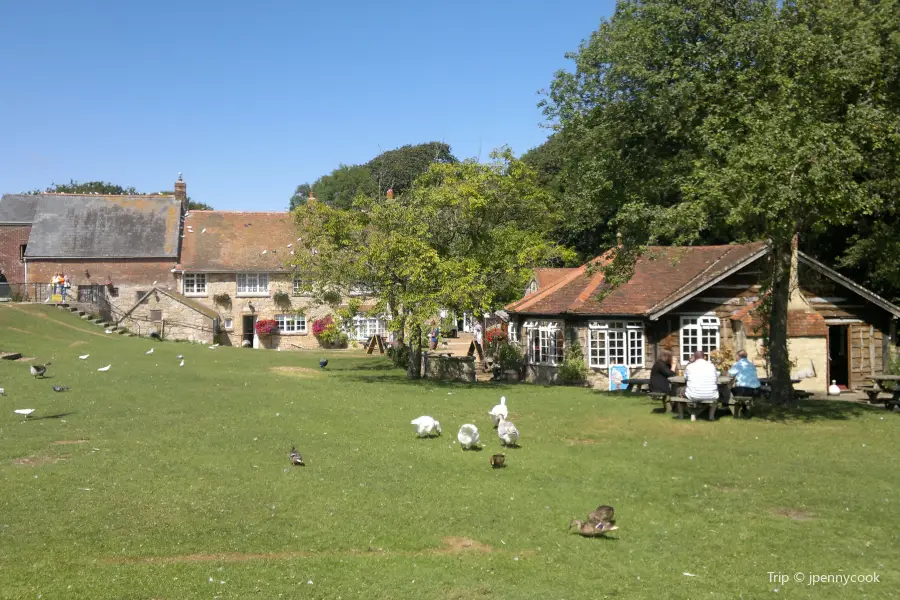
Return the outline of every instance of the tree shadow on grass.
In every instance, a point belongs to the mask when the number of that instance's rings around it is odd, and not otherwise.
[[[768,421],[782,423],[791,423],[802,422],[806,423],[830,420],[847,420],[860,418],[864,415],[879,410],[879,407],[871,406],[850,401],[830,400],[820,400],[806,399],[793,405],[783,406],[757,400],[752,411],[753,418]]]
[[[27,421],[31,421],[43,419],[58,419],[69,416],[76,413],[72,412],[61,413],[49,415],[33,416],[28,417]]]

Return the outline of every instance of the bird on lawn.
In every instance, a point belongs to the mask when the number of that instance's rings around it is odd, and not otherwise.
[[[576,532],[584,537],[598,537],[603,536],[607,533],[619,529],[616,526],[608,523],[604,523],[599,525],[595,525],[587,521],[583,521],[578,519],[573,519],[570,523],[569,527],[570,531],[574,527],[576,528]]]
[[[52,386],[53,391],[58,392],[64,392],[70,389],[66,386],[59,386],[53,385],[55,386]]]
[[[505,454],[501,453],[499,454],[495,454],[490,457],[490,463],[493,468],[501,468],[505,467]]]
[[[111,364],[104,367],[100,368],[97,369],[98,372],[104,372],[108,371],[111,367]]]
[[[501,415],[499,421],[497,431],[501,440],[501,444],[505,446],[517,446],[517,441],[519,437],[519,432],[514,424]]]
[[[435,434],[440,435],[441,431],[440,423],[431,417],[429,416],[420,416],[420,417],[411,421],[411,424],[415,426],[417,435],[422,438],[431,436]]]
[[[179,366],[182,367],[183,367],[185,363],[186,362],[182,359]]]
[[[184,358],[183,355],[177,355],[176,358],[179,359],[179,360]]]
[[[319,364],[320,368],[324,370],[324,369],[328,364],[328,359],[326,358],[321,358],[319,362]]]
[[[47,368],[52,363],[48,362],[44,365],[38,365],[40,364],[31,365],[29,370],[31,375],[36,378],[39,377],[44,378]]]
[[[82,360],[85,360],[91,355],[87,354],[86,355],[82,355],[78,357],[78,358]]]
[[[161,335],[156,331],[151,331],[149,335],[150,338],[161,341]]]
[[[500,400],[500,404],[494,406],[489,413],[492,422],[495,428],[498,426],[501,415],[504,419],[508,417],[508,410],[506,404],[506,399],[504,395]]]
[[[600,505],[588,515],[588,521],[595,525],[602,523],[615,524],[614,515],[614,508],[607,505]]]
[[[25,416],[27,418],[36,410],[34,409],[17,409],[13,411],[17,414],[20,414]]]
[[[289,456],[292,464],[296,466],[305,466],[303,458],[299,451],[296,448],[292,443],[292,447]]]
[[[479,447],[479,433],[477,427],[472,424],[465,424],[460,427],[457,437],[461,447],[463,450],[467,450]]]
[[[154,350],[154,348],[152,348],[146,352],[144,353],[147,355],[153,354]]]

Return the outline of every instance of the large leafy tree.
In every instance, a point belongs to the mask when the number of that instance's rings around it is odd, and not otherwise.
[[[896,185],[896,168],[900,135],[897,95],[896,1],[777,0],[625,0],[618,4],[615,14],[574,53],[575,72],[558,72],[544,106],[566,142],[567,195],[611,220],[605,236],[621,230],[627,248],[655,241],[683,243],[760,239],[770,240],[768,339],[775,397],[786,402],[790,389],[786,331],[791,241],[796,234],[808,235],[884,207]],[[614,268],[626,268],[627,259]]]
[[[517,296],[533,266],[569,257],[567,251],[548,240],[547,233],[555,226],[558,214],[551,197],[536,183],[534,173],[506,149],[494,154],[494,162],[434,163],[403,197],[386,198],[358,196],[350,210],[319,202],[308,202],[294,212],[302,235],[291,264],[309,280],[308,291],[319,300],[334,302],[353,288],[365,288],[375,301],[375,312],[389,312],[394,316],[392,328],[399,333],[410,332],[410,377],[419,377],[419,342],[422,325],[441,308],[482,312]]]
[[[290,201],[290,210],[307,201],[311,190],[317,199],[340,208],[351,208],[358,195],[373,198],[377,196],[385,196],[389,189],[395,197],[403,195],[411,188],[414,181],[429,169],[432,164],[451,164],[458,161],[451,153],[450,146],[442,142],[430,142],[421,144],[404,146],[383,152],[365,164],[359,165],[341,165],[329,174],[321,177],[312,184],[303,184],[299,185]]]

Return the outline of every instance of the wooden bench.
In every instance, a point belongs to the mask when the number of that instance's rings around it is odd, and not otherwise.
[[[881,392],[882,391],[880,387],[872,386],[861,386],[859,389],[867,395],[869,403],[873,403],[873,404],[878,402],[878,397]]]
[[[750,396],[731,396],[728,402],[728,406],[733,407],[733,415],[736,419],[742,416],[745,418],[749,418],[753,407],[754,397]]]
[[[794,399],[807,399],[813,396],[812,392],[801,390],[793,390],[793,395]]]
[[[658,401],[662,401],[663,413],[665,413],[667,409],[667,404],[669,401],[669,395],[665,393],[651,392],[648,395],[651,400]]]
[[[711,418],[714,416],[716,407],[718,407],[719,400],[691,400],[685,397],[677,396],[672,396],[669,400],[672,408],[672,412],[677,412],[675,408],[677,404],[682,404],[686,406],[691,415],[691,421],[695,421],[700,408],[712,409],[713,412]]]

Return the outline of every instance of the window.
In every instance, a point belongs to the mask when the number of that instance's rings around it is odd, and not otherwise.
[[[150,320],[154,322],[158,322],[162,320],[162,311],[160,310],[150,310]]]
[[[294,296],[300,296],[305,294],[305,291],[303,289],[303,281],[299,278],[293,278],[293,285],[292,292]]]
[[[268,295],[268,274],[264,273],[242,273],[237,275],[237,293],[240,295],[256,295],[263,296]]]
[[[533,279],[529,284],[526,290],[526,295],[532,294],[538,291],[538,285],[537,281]]]
[[[589,366],[597,368],[603,368],[614,365],[623,365],[640,368],[644,366],[644,356],[645,352],[643,326],[640,322],[616,322],[590,322],[589,327]]]
[[[681,357],[682,363],[687,363],[695,350],[702,350],[708,359],[709,352],[719,349],[720,338],[719,333],[720,322],[718,317],[709,315],[703,316],[685,316],[681,317],[680,339],[681,343]]]
[[[305,316],[301,315],[276,315],[275,318],[279,332],[284,334],[287,333],[306,333],[307,329]]]
[[[537,321],[525,323],[528,347],[528,359],[530,364],[542,364],[555,365],[562,360],[564,344],[564,335],[562,324],[556,321]]]
[[[508,337],[509,343],[517,344],[519,343],[518,320],[510,320],[508,327]]]
[[[147,290],[136,290],[135,293],[135,302],[140,302],[145,305],[148,301],[149,300],[143,297],[147,294]]]
[[[24,262],[25,258],[25,254],[27,249],[27,244],[21,244],[19,247],[19,261],[20,263]]]
[[[354,285],[349,287],[349,296],[361,296],[372,295],[372,290],[366,286],[362,285]]]
[[[233,328],[233,319],[231,318],[225,318],[223,322],[223,326],[225,330],[232,330]]]
[[[386,329],[385,319],[380,318],[361,316],[356,316],[354,319],[354,337],[358,340],[368,340],[374,335],[385,335]]]
[[[200,273],[185,273],[183,280],[183,293],[186,295],[201,295],[205,296],[207,292],[207,283],[206,274]]]

